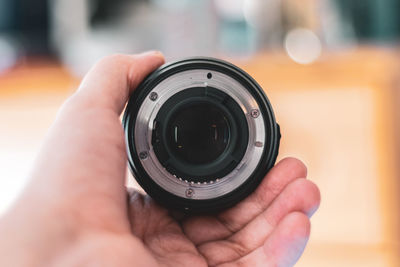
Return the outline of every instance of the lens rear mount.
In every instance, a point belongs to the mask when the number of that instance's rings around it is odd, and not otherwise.
[[[155,119],[152,139],[152,143],[155,154],[163,167],[172,174],[189,182],[209,183],[225,176],[233,170],[242,159],[247,147],[248,133],[246,118],[239,105],[227,94],[214,88],[206,86],[207,87],[196,87],[181,91],[173,96],[162,106]]]
[[[135,91],[127,106],[123,120],[126,136],[129,164],[133,174],[138,182],[149,195],[160,203],[170,208],[194,212],[213,212],[232,206],[252,192],[261,181],[268,170],[274,165],[278,152],[280,136],[279,127],[275,120],[271,105],[259,85],[245,72],[229,63],[211,58],[191,58],[162,66],[146,78]]]

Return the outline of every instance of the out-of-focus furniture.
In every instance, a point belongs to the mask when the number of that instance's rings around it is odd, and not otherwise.
[[[399,255],[399,215],[400,211],[399,182],[400,147],[398,140],[400,125],[399,117],[400,91],[400,54],[390,50],[366,48],[360,50],[328,54],[323,56],[320,62],[306,66],[298,65],[289,61],[286,55],[266,53],[242,65],[265,89],[275,109],[277,120],[281,124],[282,138],[280,157],[295,156],[301,158],[308,166],[308,176],[321,188],[322,200],[320,208],[312,220],[312,234],[309,246],[297,266],[365,266],[400,266]]]

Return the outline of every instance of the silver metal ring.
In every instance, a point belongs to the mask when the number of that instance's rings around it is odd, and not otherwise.
[[[170,76],[159,82],[142,102],[135,122],[134,139],[136,150],[147,157],[140,157],[141,164],[150,177],[161,187],[165,190],[177,196],[188,199],[207,200],[205,199],[216,198],[228,194],[244,183],[252,174],[261,160],[266,141],[264,119],[264,117],[258,104],[245,87],[235,79],[223,73],[208,69],[193,69],[179,72]],[[233,171],[223,177],[218,177],[208,182],[194,182],[189,179],[184,179],[177,177],[170,173],[162,166],[154,152],[151,141],[153,128],[153,123],[160,109],[165,102],[174,95],[181,91],[196,87],[207,87],[209,86],[222,91],[230,96],[240,107],[245,115],[249,131],[249,138],[247,148],[243,158]],[[210,72],[213,79],[208,78]]]

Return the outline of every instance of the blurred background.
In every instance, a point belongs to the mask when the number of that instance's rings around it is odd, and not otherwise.
[[[400,127],[400,0],[388,0],[184,0],[0,0],[0,215],[7,209],[26,183],[29,170],[42,141],[62,102],[76,90],[80,80],[89,67],[100,58],[111,53],[134,53],[154,49],[161,50],[169,60],[198,55],[213,56],[228,60],[242,67],[260,83],[273,104],[283,135],[279,158],[290,156],[300,157],[309,167],[309,178],[321,188],[322,200],[320,209],[312,219],[312,232],[309,245],[297,266],[400,266],[399,199]]]

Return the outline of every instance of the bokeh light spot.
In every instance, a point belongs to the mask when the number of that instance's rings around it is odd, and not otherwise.
[[[285,38],[285,48],[287,53],[292,60],[300,64],[309,64],[317,60],[320,56],[322,51],[322,47],[321,42],[317,35],[312,31],[308,29],[302,28],[298,28],[288,32]]]

